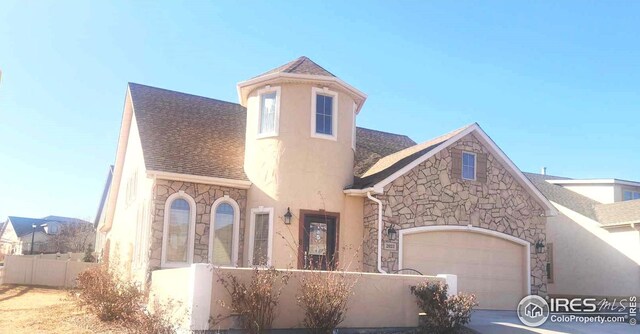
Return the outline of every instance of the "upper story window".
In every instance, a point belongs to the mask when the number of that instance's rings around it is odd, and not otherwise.
[[[625,190],[623,192],[623,201],[633,200],[638,199],[640,199],[640,192],[637,191]]]
[[[211,225],[214,228],[210,230],[209,257],[211,263],[215,265],[226,266],[237,265],[238,255],[239,231],[239,207],[237,203],[228,196],[221,197],[212,205],[213,217]]]
[[[312,90],[312,102],[311,133],[312,137],[322,138],[336,140],[337,138],[337,126],[338,94],[325,88],[322,89],[314,87]]]
[[[280,94],[280,87],[273,87],[267,86],[267,88],[258,91],[259,99],[258,137],[278,136],[279,120]]]
[[[467,152],[462,152],[462,178],[466,180],[476,180],[476,154]]]
[[[165,217],[163,233],[162,266],[169,267],[184,266],[190,264],[193,258],[195,223],[195,201],[189,196],[183,192],[179,192],[172,195],[168,198],[165,207]]]

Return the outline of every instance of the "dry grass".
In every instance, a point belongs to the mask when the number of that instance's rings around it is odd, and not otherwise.
[[[0,329],[0,333],[30,333],[57,333],[61,334],[100,333],[122,333],[128,330],[111,324],[101,322],[95,315],[87,313],[76,305],[65,290],[31,286],[5,285],[0,285]]]

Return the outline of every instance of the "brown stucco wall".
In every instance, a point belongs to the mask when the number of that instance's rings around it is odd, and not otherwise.
[[[384,187],[384,194],[375,196],[383,202],[383,242],[389,242],[386,231],[393,223],[396,229],[404,229],[422,226],[443,225],[469,225],[499,232],[528,241],[531,245],[531,293],[536,294],[546,294],[545,253],[536,254],[535,243],[539,240],[546,241],[546,220],[542,206],[535,200],[473,135],[468,135],[448,148],[441,151],[401,177]],[[452,148],[477,153],[484,153],[487,157],[487,182],[463,181],[451,177],[452,160],[451,155]],[[367,199],[364,208],[364,271],[376,272],[377,250],[377,204]],[[388,271],[398,270],[398,251],[382,250],[383,269]]]
[[[194,199],[196,203],[196,215],[193,263],[208,263],[209,229],[212,205],[216,200],[227,195],[232,199],[236,201],[239,207],[239,227],[238,264],[243,263],[243,253],[245,218],[247,195],[247,190],[219,186],[178,181],[164,180],[158,179],[155,183],[153,190],[153,218],[151,234],[150,270],[158,269],[161,264],[161,255],[164,221],[164,209],[167,198],[176,192],[183,191]]]

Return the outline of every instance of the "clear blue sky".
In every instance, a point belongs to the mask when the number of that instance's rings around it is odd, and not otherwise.
[[[550,174],[588,178],[601,177],[640,180],[640,2],[628,1],[472,1],[358,2],[262,1],[258,2],[178,1],[18,1],[0,1],[0,68],[3,74],[0,86],[0,220],[10,214],[36,217],[54,214],[93,219],[109,166],[114,160],[126,85],[130,81],[237,102],[235,84],[300,56],[306,55],[370,96],[357,122],[360,126],[407,134],[418,142],[477,121],[523,171],[536,171],[547,165]]]

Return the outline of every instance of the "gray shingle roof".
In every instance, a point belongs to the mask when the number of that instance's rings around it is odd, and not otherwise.
[[[304,56],[302,56],[288,63],[256,76],[258,77],[274,73],[286,73],[299,74],[316,75],[334,77],[336,76],[334,75],[310,59]]]
[[[356,132],[356,151],[354,171],[354,175],[359,177],[375,164],[382,158],[417,144],[407,136],[380,131],[357,127]]]
[[[568,208],[585,216],[594,220],[597,220],[594,206],[600,203],[587,197],[567,189],[561,186],[552,184],[545,181],[546,180],[553,180],[568,179],[570,178],[530,173],[524,173],[524,174],[548,200]]]
[[[595,209],[598,219],[598,221],[604,225],[611,225],[629,222],[636,222],[640,221],[640,199],[635,200],[625,201],[608,204],[604,204],[596,205]]]
[[[247,180],[243,167],[245,134],[246,112],[245,108],[237,104],[179,92],[131,83],[129,87],[139,130],[146,168],[150,170],[242,180]]]
[[[60,216],[49,216],[42,218],[33,218],[23,217],[9,216],[7,223],[11,223],[15,232],[18,237],[20,237],[27,234],[32,233],[33,229],[32,225],[35,224],[37,225],[35,232],[45,232],[44,227],[39,225],[50,223],[48,222],[69,223],[82,223],[91,224],[88,222],[80,219]]]
[[[352,189],[362,189],[370,187],[383,180],[394,173],[430,151],[438,147],[452,137],[469,127],[469,125],[419,144],[415,144],[407,147],[394,153],[389,154],[379,159],[358,177],[354,180],[354,184],[348,188]]]
[[[558,185],[547,182],[544,180],[571,180],[570,178],[528,173],[524,173],[541,192],[547,199],[600,223],[604,225],[611,225],[640,220],[640,200],[627,201],[603,204]]]

